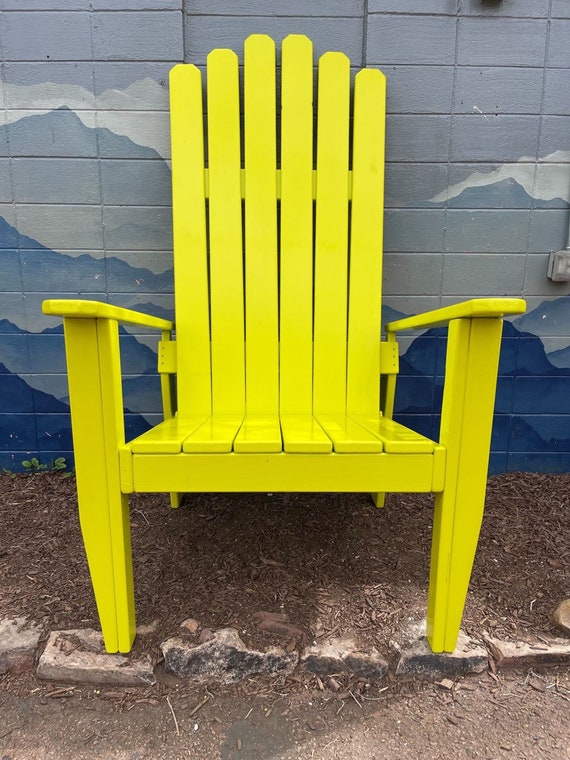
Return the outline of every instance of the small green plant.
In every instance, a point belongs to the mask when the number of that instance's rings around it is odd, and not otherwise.
[[[61,472],[62,477],[68,478],[74,474],[74,470],[67,470],[67,462],[65,457],[58,457],[51,460],[49,466],[40,462],[38,458],[32,457],[28,460],[23,460],[21,463],[24,469],[27,474],[35,474],[41,472]]]
[[[22,465],[27,473],[35,473],[47,470],[47,465],[41,464],[37,458],[33,457],[31,459],[22,461]]]

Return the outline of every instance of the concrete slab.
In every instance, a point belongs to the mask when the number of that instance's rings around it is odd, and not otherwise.
[[[188,639],[170,638],[161,644],[166,670],[180,677],[189,678],[197,682],[218,681],[227,684],[237,682],[248,676],[260,673],[275,675],[290,674],[298,664],[298,653],[294,651],[290,653],[278,648],[272,648],[264,652],[247,649],[234,628],[228,628],[215,631],[210,639],[197,645]]]
[[[396,670],[396,675],[414,675],[427,680],[437,680],[447,678],[454,679],[470,673],[480,673],[486,670],[488,663],[488,655],[485,648],[471,641],[464,633],[460,631],[456,648],[453,653],[433,653],[425,636],[425,621],[411,620],[407,627],[403,628],[401,632],[391,640],[390,644],[400,655]]]
[[[36,650],[43,632],[42,627],[24,617],[0,619],[0,675],[9,672],[17,674],[30,670],[33,666]]]
[[[317,675],[331,675],[345,672],[375,681],[380,680],[388,670],[388,664],[380,655],[374,647],[362,649],[353,638],[346,637],[344,638],[330,639],[323,643],[314,645],[306,649],[301,658],[301,665],[307,670]]]
[[[570,663],[570,639],[554,638],[544,636],[532,643],[505,641],[493,638],[487,638],[486,642],[492,655],[496,662],[497,667],[525,668],[564,663]]]
[[[109,654],[105,652],[102,636],[100,632],[90,629],[55,631],[50,634],[45,650],[40,657],[36,673],[39,678],[73,683],[136,686],[146,686],[155,684],[153,669],[147,660],[135,660],[131,657],[118,654]]]

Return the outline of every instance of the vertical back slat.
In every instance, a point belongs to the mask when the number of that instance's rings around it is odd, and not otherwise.
[[[385,111],[385,77],[379,70],[363,69],[355,77],[352,176],[352,186],[348,344],[347,408],[348,414],[377,414],[379,407],[382,259]]]
[[[269,36],[253,35],[246,40],[244,51],[245,75],[244,109],[245,119],[245,287],[246,361],[246,409],[248,414],[278,414],[278,296],[277,241],[276,123],[275,69],[275,43]]]
[[[174,266],[175,276],[178,371],[178,419],[186,419],[197,414],[208,416],[211,412],[210,337],[204,165],[202,87],[200,71],[193,65],[179,64],[170,71],[172,163]]]
[[[313,406],[315,414],[326,413],[343,414],[346,408],[347,279],[348,245],[348,159],[349,137],[350,71],[348,58],[343,53],[326,53],[319,61],[317,146],[317,168],[314,323],[314,369]]]
[[[212,403],[214,415],[243,414],[245,409],[243,267],[241,192],[240,135],[238,60],[233,50],[216,49],[207,58],[207,70],[209,198],[210,264],[210,299],[212,378]]]
[[[306,36],[290,35],[282,43],[281,127],[280,312],[280,414],[312,414],[312,381],[313,241],[312,181],[313,159],[313,66],[312,43]]]

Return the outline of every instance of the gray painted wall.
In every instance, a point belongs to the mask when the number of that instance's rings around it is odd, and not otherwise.
[[[518,332],[510,334],[498,409],[495,469],[517,468],[570,469],[570,285],[546,279],[549,252],[566,246],[570,201],[570,0],[167,0],[0,0],[0,222],[0,361],[7,371],[0,378],[5,388],[15,388],[17,378],[25,383],[5,408],[0,405],[0,445],[6,464],[22,458],[21,451],[68,452],[70,444],[65,421],[66,382],[61,336],[50,332],[56,323],[40,314],[41,299],[56,293],[102,298],[127,306],[149,305],[159,314],[172,308],[167,74],[171,66],[182,59],[202,65],[210,48],[229,45],[241,53],[245,36],[265,31],[279,40],[292,31],[311,35],[318,53],[335,48],[347,53],[355,66],[378,65],[388,77],[385,303],[389,309],[408,314],[478,295],[525,295],[531,312],[514,326],[539,339],[545,360],[529,366],[528,345]],[[157,420],[156,380],[147,368],[147,385],[136,384],[134,374],[149,363],[155,339],[135,332],[122,341],[139,347],[127,362],[127,401],[133,414]],[[412,372],[402,379],[400,412],[421,426],[437,408],[436,400],[415,405],[422,392]],[[522,435],[516,413],[537,436]],[[432,380],[441,372],[440,360],[433,360]],[[402,351],[412,348],[411,335],[403,340]],[[538,403],[546,395],[552,400],[547,409]],[[55,399],[51,407],[40,392]]]

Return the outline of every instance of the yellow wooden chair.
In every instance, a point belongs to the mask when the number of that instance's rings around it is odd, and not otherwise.
[[[170,491],[173,507],[183,492],[295,491],[372,492],[379,507],[387,491],[436,493],[426,634],[434,652],[454,651],[483,513],[494,399],[503,315],[524,312],[524,300],[498,298],[473,300],[388,324],[381,343],[381,308],[385,79],[379,70],[365,69],[356,74],[352,98],[349,61],[342,53],[328,52],[319,59],[315,114],[312,42],[304,36],[290,35],[282,44],[280,87],[276,87],[275,45],[269,37],[255,34],[245,42],[243,102],[240,95],[237,54],[227,49],[213,50],[207,60],[207,128],[204,132],[201,71],[193,65],[176,65],[170,74],[171,104],[176,323],[95,301],[44,301],[43,312],[64,317],[80,520],[105,643],[108,652],[129,652],[135,635],[128,493]],[[398,362],[396,332],[448,324],[449,330],[440,442],[435,442],[391,420]],[[165,420],[153,429],[125,444],[118,331],[119,321],[160,330],[159,357]],[[176,404],[170,386],[176,374]]]

